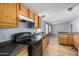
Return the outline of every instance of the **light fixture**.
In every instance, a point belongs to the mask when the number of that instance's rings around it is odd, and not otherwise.
[[[76,5],[78,4],[74,5],[73,6],[68,8],[67,10],[70,11],[72,11],[75,6],[78,6]]]
[[[43,20],[46,16],[47,15],[42,15],[41,17]]]

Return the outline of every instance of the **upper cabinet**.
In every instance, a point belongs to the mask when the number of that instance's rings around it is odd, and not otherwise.
[[[28,17],[28,8],[25,6],[21,4],[19,4],[20,6],[19,7],[20,15],[22,15],[26,17]]]
[[[29,9],[29,18],[33,20],[34,20],[34,15],[33,11]]]
[[[41,17],[37,18],[39,19],[39,28],[41,28]]]
[[[40,28],[41,26],[41,18],[37,15],[30,9],[24,5],[19,3],[0,3],[0,27],[18,27],[19,17],[19,15],[21,15],[29,19],[30,20],[35,22],[35,28]]]
[[[41,28],[41,18],[37,15],[35,13],[35,19],[34,17],[35,21],[35,28]]]
[[[35,28],[39,28],[39,22],[38,15],[35,15]]]
[[[0,3],[0,27],[18,27],[18,13],[17,8],[18,10],[18,4],[14,3]]]
[[[37,28],[41,28],[41,18],[37,15],[30,9],[22,4],[18,4],[20,5],[19,10],[20,8],[19,12],[20,10],[20,15],[22,15],[29,18],[29,20],[31,20],[35,22],[35,23],[34,27]]]

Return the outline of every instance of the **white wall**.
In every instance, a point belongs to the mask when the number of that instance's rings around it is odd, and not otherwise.
[[[0,42],[7,41],[7,40],[11,40],[11,35],[19,32],[29,32],[33,33],[36,32],[36,29],[32,28],[28,28],[27,23],[23,23],[25,22],[21,23],[23,22],[19,22],[19,27],[17,28],[0,28]]]
[[[69,25],[72,24],[72,31],[75,32],[79,32],[79,18],[74,19],[73,21],[71,21]]]
[[[67,23],[60,24],[54,25],[52,27],[52,32],[53,34],[57,34],[59,32],[70,32],[70,26],[72,23],[72,32],[79,32],[79,17]]]
[[[11,35],[19,32],[31,32],[33,35],[34,32],[39,33],[40,32],[44,32],[44,29],[43,29],[45,26],[44,25],[46,24],[41,24],[42,28],[42,29],[31,28],[28,28],[28,23],[24,22],[19,22],[19,27],[17,28],[0,28],[0,42],[7,41],[7,40],[11,40]],[[42,23],[42,22],[41,21],[41,23]],[[44,22],[43,21],[43,23],[44,23]]]
[[[64,23],[60,24],[54,25],[52,27],[52,32],[53,34],[57,34],[59,32],[68,32],[69,30],[69,23]]]

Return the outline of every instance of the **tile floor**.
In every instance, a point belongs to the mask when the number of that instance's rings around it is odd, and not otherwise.
[[[50,42],[48,46],[44,52],[44,54],[42,55],[47,56],[77,56],[78,55],[77,52],[73,47],[64,45],[60,45],[58,42],[58,37],[56,36],[51,36],[50,38]]]

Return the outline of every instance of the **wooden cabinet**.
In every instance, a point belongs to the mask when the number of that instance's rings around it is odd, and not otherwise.
[[[42,51],[44,51],[46,47],[45,43],[46,39],[45,37],[42,41]]]
[[[48,46],[49,42],[49,36],[48,35],[44,37],[42,41],[42,52],[44,52],[45,48]]]
[[[60,34],[59,37],[59,43],[62,44],[68,44],[68,35],[66,34]]]
[[[21,4],[20,5],[19,10],[20,8],[19,12],[20,10],[20,15],[22,15],[26,17],[30,16],[29,15],[29,11],[27,7]]]
[[[78,49],[78,34],[74,33],[76,34],[72,33],[74,34],[59,34],[59,42],[60,44],[64,44],[74,46],[74,48]]]
[[[0,6],[0,27],[17,27],[18,25],[18,10],[17,12],[18,6],[17,8],[18,4],[14,3],[1,3]]]
[[[41,18],[37,15],[36,14],[34,20],[35,18],[35,28],[41,28]]]
[[[34,15],[33,11],[29,9],[29,18],[33,20],[34,20]]]
[[[30,18],[29,21],[31,18],[32,22],[34,19],[35,23],[35,28],[40,28],[41,26],[41,19],[38,15],[34,14],[32,10],[28,9],[27,7],[22,4],[18,3],[0,3],[0,27],[18,27],[19,16],[18,18],[19,14],[20,15]]]
[[[39,20],[37,15],[35,15],[35,28],[39,28]]]
[[[68,45],[72,45],[73,41],[72,43],[73,39],[73,35],[71,34],[69,34],[68,37]]]
[[[41,28],[41,17],[39,17],[39,28]]]
[[[26,48],[24,48],[22,49],[16,53],[16,56],[28,56],[28,49]]]
[[[78,35],[73,35],[73,45],[77,50],[78,48]]]
[[[49,42],[49,36],[46,36],[45,39],[45,48],[48,46]]]

